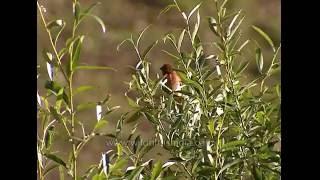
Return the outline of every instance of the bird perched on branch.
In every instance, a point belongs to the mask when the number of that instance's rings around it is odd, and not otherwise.
[[[167,86],[173,91],[180,91],[181,89],[181,79],[177,73],[177,72],[173,70],[172,66],[169,64],[165,64],[159,69],[161,70],[163,75],[166,79],[167,80],[166,85]]]

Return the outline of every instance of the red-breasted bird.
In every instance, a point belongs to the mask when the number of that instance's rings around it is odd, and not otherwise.
[[[177,91],[181,90],[181,79],[177,73],[177,72],[173,70],[172,66],[169,64],[165,64],[159,69],[161,70],[163,75],[166,79],[167,80],[166,85],[173,91]]]

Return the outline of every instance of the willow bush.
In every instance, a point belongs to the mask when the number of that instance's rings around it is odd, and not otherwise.
[[[267,82],[280,70],[280,45],[275,45],[270,37],[260,28],[252,25],[253,30],[260,34],[268,44],[273,53],[271,59],[266,61],[264,51],[256,40],[245,40],[241,35],[241,24],[246,19],[242,10],[232,11],[226,8],[227,0],[216,0],[212,1],[215,13],[207,18],[206,28],[209,28],[216,39],[202,41],[199,32],[201,20],[199,4],[187,13],[177,2],[174,1],[161,12],[161,15],[171,9],[178,11],[184,22],[184,27],[178,32],[170,32],[164,35],[162,40],[158,40],[151,44],[145,49],[141,49],[140,42],[148,27],[136,36],[132,36],[118,45],[118,51],[124,43],[128,43],[136,52],[137,62],[129,83],[129,90],[125,95],[131,108],[129,112],[122,115],[117,122],[115,134],[95,133],[95,129],[107,124],[100,115],[103,106],[108,102],[108,98],[96,104],[98,123],[91,133],[84,132],[82,137],[74,137],[74,127],[82,123],[76,121],[77,110],[74,108],[72,76],[79,68],[104,68],[102,67],[86,67],[78,65],[83,36],[74,33],[61,51],[57,50],[51,35],[50,25],[44,21],[48,33],[52,42],[53,54],[47,52],[48,64],[52,64],[49,69],[56,69],[63,73],[66,81],[65,87],[52,79],[47,82],[48,96],[56,96],[53,104],[48,102],[45,97],[39,97],[44,103],[40,106],[39,113],[43,120],[43,135],[38,144],[39,177],[43,179],[46,173],[51,169],[59,167],[61,171],[66,171],[74,179],[151,179],[280,179],[281,163],[279,146],[281,142],[280,111],[280,85],[278,81],[272,84]],[[171,58],[174,69],[182,80],[182,88],[178,91],[172,91],[166,84],[166,77],[154,76],[150,72],[152,59],[148,56],[150,52],[160,42],[173,48],[172,52],[160,50]],[[88,171],[83,175],[78,175],[76,169],[78,155],[82,147],[93,137],[106,134],[115,141],[114,149],[103,153],[100,161],[88,167]],[[63,160],[50,152],[50,138],[55,130],[53,124],[60,124],[67,131],[72,147],[68,161]],[[155,132],[154,141],[144,141],[136,130],[138,125],[142,119],[146,119],[152,126]],[[159,146],[170,154],[172,158],[164,160],[146,159],[145,154],[152,151],[155,146]],[[78,3],[74,1],[75,13],[73,26],[75,30],[77,26],[90,10],[81,11],[78,7]],[[244,75],[250,63],[256,63],[259,74],[253,80]],[[123,142],[125,133],[124,124],[130,124],[132,129]],[[50,168],[43,162],[44,158],[56,162]],[[69,58],[68,64],[61,64],[61,58],[66,54]],[[250,59],[245,55],[249,52],[255,52],[255,59]],[[63,30],[65,22],[60,23],[56,21],[52,22]],[[99,18],[94,16],[96,20],[104,26]],[[116,108],[108,108],[107,114]],[[204,53],[210,50],[215,54]],[[79,87],[80,91],[87,87]],[[135,94],[134,98],[128,95]]]

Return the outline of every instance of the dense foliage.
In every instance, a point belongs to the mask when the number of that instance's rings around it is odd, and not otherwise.
[[[115,134],[100,132],[99,129],[107,124],[105,117],[118,107],[108,107],[109,96],[93,105],[97,111],[97,123],[91,132],[87,133],[81,122],[77,120],[77,112],[84,108],[92,107],[92,104],[80,104],[75,107],[73,98],[75,94],[89,90],[90,86],[73,87],[73,74],[82,69],[113,69],[108,67],[83,66],[79,63],[81,48],[84,36],[76,33],[77,27],[86,16],[94,17],[105,32],[104,25],[100,18],[89,13],[94,5],[82,11],[79,2],[73,2],[74,16],[72,37],[65,43],[66,47],[58,51],[56,43],[65,25],[64,20],[57,20],[46,22],[39,4],[38,8],[52,45],[52,51],[45,51],[45,55],[50,79],[45,85],[49,93],[45,96],[38,95],[39,108],[38,113],[42,123],[41,131],[42,135],[38,142],[38,175],[42,180],[50,170],[59,167],[61,179],[65,172],[74,179],[148,179],[152,180],[157,179],[280,179],[281,164],[279,145],[281,141],[280,112],[280,84],[266,83],[280,68],[280,59],[278,55],[280,49],[263,30],[256,26],[251,27],[263,37],[273,51],[273,55],[270,60],[271,64],[266,65],[262,49],[256,40],[244,40],[241,35],[241,24],[245,19],[242,11],[229,12],[226,8],[227,0],[222,1],[216,0],[211,3],[216,7],[214,15],[207,17],[207,23],[205,27],[210,29],[218,41],[208,40],[202,41],[199,32],[201,17],[199,11],[200,3],[187,13],[173,0],[173,4],[169,5],[160,13],[165,13],[171,9],[177,10],[181,15],[185,25],[179,32],[170,32],[164,35],[162,41],[158,40],[141,50],[140,43],[148,27],[143,30],[137,37],[132,36],[119,44],[118,51],[126,43],[132,46],[136,52],[137,64],[133,68],[132,80],[128,83],[129,89],[125,95],[132,110],[122,115],[118,121]],[[182,89],[174,92],[166,85],[166,78],[150,74],[151,62],[148,55],[155,46],[161,42],[174,48],[175,52],[162,51],[172,58],[174,69],[182,80]],[[93,165],[88,165],[88,170],[85,174],[80,176],[77,172],[77,158],[82,148],[95,136],[106,136],[114,140],[114,150],[102,153],[101,161]],[[66,131],[71,147],[69,157],[66,161],[50,150],[56,130],[56,124]],[[151,124],[155,131],[154,141],[144,141],[136,131],[138,125],[142,119],[146,119]],[[144,159],[145,154],[152,150],[154,146],[160,146],[173,157],[164,162],[153,159]],[[250,63],[256,63],[260,75],[254,79],[249,79],[243,74]],[[254,46],[255,60],[242,58],[251,42]],[[123,140],[123,124],[132,124],[131,134]],[[65,78],[65,85],[54,79],[57,70]],[[82,135],[75,135],[75,128],[82,128]],[[217,53],[213,54],[205,53],[211,48]],[[66,64],[60,62],[65,55],[67,59]],[[55,162],[49,167],[50,161]]]

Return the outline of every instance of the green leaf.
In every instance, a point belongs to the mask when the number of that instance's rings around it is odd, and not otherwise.
[[[228,34],[230,34],[233,26],[239,16],[241,12],[241,10],[238,11],[238,12],[234,17],[228,27]]]
[[[257,168],[254,164],[253,168],[252,173],[255,179],[256,180],[263,180],[263,177],[261,171],[260,172],[259,168]]]
[[[102,19],[95,15],[88,14],[88,16],[89,16],[95,19],[100,25],[103,33],[107,32],[106,31],[106,28],[104,22],[103,23]]]
[[[244,62],[246,63],[242,63],[238,70],[236,72],[237,75],[242,73],[248,66],[250,62],[248,61]]]
[[[51,126],[47,128],[44,140],[45,140],[45,145],[46,149],[47,149],[49,150],[52,144],[54,134],[54,130],[55,128],[52,124]]]
[[[253,25],[252,28],[262,36],[268,43],[272,49],[274,53],[276,51],[275,48],[274,44],[270,37],[260,28],[256,26]]]
[[[176,45],[176,41],[175,36],[171,33],[170,33],[166,34],[166,35],[163,39],[164,43],[166,43],[166,40],[169,39],[172,45],[176,48],[177,46]]]
[[[143,112],[142,112],[144,116],[145,114],[146,119],[153,123],[154,124],[158,124],[158,122],[157,122],[155,117],[153,117],[155,116],[148,112]]]
[[[200,8],[198,7],[200,7],[202,3],[200,3],[194,7],[189,14],[187,19],[189,20],[193,13],[198,9]],[[198,12],[199,12],[199,11],[198,10]]]
[[[79,23],[80,12],[81,14],[80,3],[79,2],[75,2],[77,3],[73,4],[74,8],[74,17],[77,23],[78,21]]]
[[[140,118],[141,114],[141,109],[140,109],[136,111],[126,120],[126,123],[131,123],[136,121]]]
[[[67,48],[62,48],[58,53],[59,58],[62,59],[62,58],[67,52]]]
[[[65,22],[63,20],[59,19],[58,20],[54,20],[47,23],[46,27],[49,29],[56,28],[56,27],[60,28],[63,27]]]
[[[94,132],[95,131],[102,128],[107,125],[108,122],[105,120],[99,120],[96,124],[94,128]]]
[[[132,171],[127,179],[130,180],[137,180],[137,179],[144,168],[143,166],[140,166],[138,167]]]
[[[157,45],[158,41],[158,40],[154,42],[146,48],[147,49],[143,52],[142,57],[142,58],[144,61],[146,57],[151,50]]]
[[[219,36],[218,30],[217,27],[217,23],[215,19],[213,17],[209,17],[208,20],[210,30],[217,36]]]
[[[122,118],[118,120],[116,127],[116,136],[119,136],[117,135],[121,132],[123,125],[123,120],[125,119]]]
[[[105,175],[104,173],[100,173],[102,174],[97,174],[93,176],[92,180],[108,180]],[[110,178],[110,180],[111,180],[111,179]]]
[[[162,180],[178,180],[177,176],[175,176],[171,175],[173,176],[168,176],[163,178]]]
[[[258,111],[255,116],[255,118],[259,123],[264,124],[265,120],[265,112],[261,111]]]
[[[51,115],[59,122],[61,123],[62,121],[62,115],[58,112],[57,111],[54,107],[50,106],[50,109],[49,107]]]
[[[238,49],[237,51],[241,52],[241,51],[250,41],[251,40],[246,40]]]
[[[180,58],[165,50],[162,50],[162,52],[164,52],[168,55],[174,58],[175,59],[180,60]]]
[[[165,8],[161,10],[158,16],[158,18],[163,14],[169,11],[171,8],[176,7],[178,7],[174,4],[169,4],[169,5],[165,7]]]
[[[119,143],[117,143],[117,153],[118,157],[121,157],[123,154],[123,148],[121,144]]]
[[[132,39],[133,38],[128,38],[124,40],[119,44],[117,46],[117,51],[119,51],[121,46],[126,42],[130,42],[133,46],[134,44],[134,43]]]
[[[263,66],[263,55],[260,48],[257,48],[256,51],[256,61],[259,72],[262,74]]]
[[[89,109],[96,107],[96,103],[94,102],[89,102],[80,104],[76,107],[76,111],[79,111],[77,112]]]
[[[92,175],[98,167],[98,165],[94,164],[96,165],[92,165],[89,167],[81,178],[83,180],[85,180],[92,176]]]
[[[221,9],[219,10],[223,9],[228,1],[229,0],[223,0],[225,1],[221,4],[219,8]]]
[[[181,52],[181,48],[182,42],[184,38],[184,35],[186,30],[184,28],[180,35],[178,40],[177,47],[179,54]]]
[[[164,78],[159,78],[155,83],[154,87],[152,89],[151,96],[154,96],[155,95],[157,91],[159,86],[160,86],[160,84],[163,79]]]
[[[66,164],[62,159],[57,156],[53,154],[47,153],[45,153],[44,156],[45,156],[49,159],[61,165],[66,168]]]
[[[207,126],[212,137],[214,135],[214,131],[215,129],[214,124],[214,120],[212,119],[210,119],[208,125]]]
[[[87,85],[83,85],[85,86],[81,86],[74,90],[73,95],[76,95],[82,92],[88,91],[94,89],[95,87]]]
[[[56,82],[54,81],[46,81],[45,83],[45,87],[48,91],[49,89],[53,94],[57,96],[57,95],[62,87]]]
[[[222,167],[218,173],[218,176],[227,169],[233,166],[234,165],[239,163],[243,161],[241,159],[237,159],[233,161],[229,163],[228,163]]]
[[[148,28],[152,25],[149,25],[143,29],[140,33],[138,38],[136,42],[136,46],[139,47],[139,43],[143,35],[147,29],[150,29]]]
[[[235,140],[237,141],[233,141],[223,144],[221,148],[223,150],[229,150],[235,148],[239,146],[243,146],[246,145],[246,141],[244,140]]]
[[[159,175],[160,175],[162,168],[162,164],[159,160],[154,166],[151,173],[151,179],[149,180],[156,180]]]
[[[242,23],[244,19],[244,17],[242,17],[239,21],[238,23],[235,27],[231,32],[229,36],[228,35],[228,40],[231,40],[234,35],[235,34]]]
[[[239,91],[239,94],[241,94],[245,92],[247,90],[257,85],[258,84],[253,82],[255,82],[255,80],[251,82],[245,86],[241,87]]]
[[[65,177],[63,168],[61,167],[63,166],[59,166],[58,170],[59,168],[59,180],[65,180],[65,178],[63,177]]]
[[[195,38],[198,32],[200,25],[200,15],[198,10],[197,17],[197,22],[195,24],[194,31],[193,29],[192,36],[192,43],[195,44]]]
[[[139,134],[135,139],[133,147],[133,152],[136,153],[140,144],[141,140],[140,135]]]
[[[141,149],[139,153],[140,153],[141,157],[142,157],[152,149],[155,145],[155,143],[148,143],[145,145],[144,143],[142,148],[141,146]]]
[[[59,167],[59,165],[57,164],[55,164],[47,168],[46,169],[43,174],[43,176],[47,176],[46,175],[57,167]]]
[[[110,70],[115,71],[117,70],[111,67],[105,66],[78,66],[77,65],[76,70]]]
[[[117,159],[117,161],[112,165],[110,165],[110,173],[112,173],[116,171],[121,170],[127,165],[128,161],[128,159],[126,158],[119,158],[121,159]]]
[[[128,102],[129,106],[131,106],[133,108],[139,108],[141,107],[137,104],[136,103],[135,101],[130,98],[131,97],[126,96],[126,98]]]
[[[60,112],[62,100],[63,100],[64,90],[64,88],[61,88],[58,93],[57,96],[55,108],[56,108],[58,112]]]
[[[191,79],[188,79],[186,75],[184,74],[186,73],[179,72],[178,73],[181,78],[183,83],[190,85],[198,90],[201,95],[203,95],[203,89],[200,83]]]
[[[71,64],[72,62],[71,70],[73,71],[78,65],[78,61],[79,63],[81,49],[84,37],[83,35],[81,36],[74,42],[73,47],[72,59]]]
[[[92,4],[90,7],[83,11],[80,15],[80,21],[87,15],[89,15],[92,10],[98,5],[102,3],[99,2],[95,2],[97,3]]]

